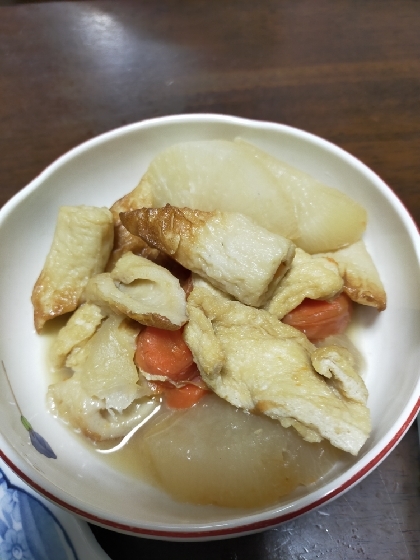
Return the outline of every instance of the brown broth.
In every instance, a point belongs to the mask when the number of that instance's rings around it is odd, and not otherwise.
[[[328,442],[314,443],[305,442],[293,428],[285,429],[276,421],[238,409],[211,393],[191,409],[184,411],[169,411],[163,404],[155,415],[126,441],[113,440],[100,443],[86,442],[88,447],[116,470],[143,481],[166,492],[176,500],[196,504],[210,504],[227,507],[250,508],[271,505],[300,486],[310,485],[326,475],[337,462],[347,459],[347,454],[331,446]],[[67,368],[55,370],[49,366],[51,384],[64,379],[69,375]],[[58,320],[47,332],[47,345],[50,346],[54,336],[63,322]],[[74,432],[73,437],[83,437]]]
[[[102,452],[110,449],[110,444],[97,446],[97,450],[113,467],[163,490],[179,501],[192,503],[245,508],[271,505],[301,485],[310,485],[326,474],[345,454],[326,442],[314,444],[306,442],[292,429],[285,429],[276,421],[239,410],[214,395],[209,395],[194,407],[186,411],[169,411],[164,408],[136,433],[122,448],[112,452]]]

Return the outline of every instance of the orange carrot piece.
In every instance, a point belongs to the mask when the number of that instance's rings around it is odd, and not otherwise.
[[[193,384],[187,384],[180,388],[167,389],[164,394],[165,402],[168,407],[174,409],[185,409],[194,406],[204,395],[208,390]]]
[[[139,368],[151,374],[165,376],[175,381],[178,381],[190,376],[189,368],[193,365],[193,357],[190,350],[184,341],[182,335],[182,330],[170,331],[153,327],[146,327],[139,335],[137,341],[137,347],[135,357],[135,361]]]
[[[305,299],[302,303],[284,317],[283,322],[296,328],[302,332],[312,341],[323,339],[331,335],[343,333],[346,329],[351,318],[352,310],[352,303],[346,294],[342,293],[331,301]]]

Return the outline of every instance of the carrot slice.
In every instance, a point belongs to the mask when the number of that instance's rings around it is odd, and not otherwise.
[[[165,402],[168,407],[174,409],[185,409],[194,406],[204,395],[208,390],[193,384],[188,384],[180,388],[175,388],[166,390],[164,395],[165,397]]]
[[[343,333],[346,329],[351,318],[352,308],[351,300],[343,293],[332,300],[328,301],[306,299],[298,306],[283,318],[283,322],[296,328],[302,332],[312,341],[323,339],[331,335]]]
[[[184,341],[182,335],[182,330],[170,331],[153,327],[146,327],[139,335],[137,341],[137,347],[135,357],[135,362],[140,369],[154,375],[161,375],[176,381],[191,377],[191,370],[190,368],[193,364],[193,357],[190,350]]]

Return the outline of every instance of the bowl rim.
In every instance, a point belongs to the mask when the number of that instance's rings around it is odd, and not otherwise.
[[[2,447],[0,451],[0,457],[13,471],[31,487],[46,498],[86,520],[109,529],[150,538],[187,541],[234,537],[272,528],[319,507],[346,492],[373,471],[389,454],[402,439],[420,411],[420,376],[417,385],[418,390],[404,407],[394,428],[387,433],[366,456],[362,464],[348,479],[326,492],[318,498],[298,508],[291,507],[282,512],[270,510],[250,516],[248,522],[238,523],[233,520],[220,525],[213,522],[207,527],[201,527],[197,529],[183,529],[182,525],[169,529],[156,529],[124,523],[105,518],[81,508],[61,498],[53,492],[41,486],[15,464],[14,460],[6,455]],[[118,137],[142,129],[173,123],[178,124],[189,122],[237,124],[257,129],[268,129],[282,131],[316,144],[335,154],[342,156],[370,178],[380,182],[387,195],[393,198],[404,218],[404,224],[411,234],[412,239],[416,246],[419,262],[420,258],[419,230],[407,209],[391,188],[373,171],[357,158],[333,143],[314,134],[288,125],[261,120],[257,120],[222,114],[202,113],[172,115],[146,119],[116,128],[89,139],[66,152],[49,165],[27,185],[6,202],[0,210],[0,223],[22,201],[59,168],[78,155]],[[0,443],[4,439],[0,433]]]

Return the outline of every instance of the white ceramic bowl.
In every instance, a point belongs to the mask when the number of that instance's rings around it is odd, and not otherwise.
[[[310,510],[345,492],[375,468],[400,440],[414,419],[420,407],[420,346],[419,233],[407,212],[395,195],[372,171],[346,152],[318,137],[286,126],[225,116],[200,114],[166,117],[145,121],[117,129],[85,143],[60,158],[0,210],[0,261],[2,272],[0,279],[0,357],[7,371],[13,394],[4,373],[0,370],[0,454],[4,461],[32,487],[51,500],[86,519],[116,530],[163,539],[208,539],[239,535],[269,528]],[[30,294],[50,246],[59,206],[82,204],[108,206],[135,186],[154,155],[175,142],[195,139],[232,138],[239,135],[321,180],[347,193],[366,207],[369,217],[365,240],[383,280],[388,296],[388,307],[381,315],[367,308],[361,313],[355,339],[367,362],[366,380],[373,423],[372,435],[358,456],[345,464],[338,464],[324,480],[273,507],[251,510],[240,510],[182,504],[142,482],[131,480],[102,461],[47,412],[44,401],[47,385],[45,345],[34,330]],[[41,454],[30,444],[29,434],[20,421],[20,413],[28,419],[33,429],[47,440],[57,456],[54,460]]]

